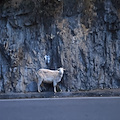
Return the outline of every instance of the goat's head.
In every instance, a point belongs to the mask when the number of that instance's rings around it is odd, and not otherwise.
[[[62,74],[63,74],[65,69],[63,68],[59,68],[58,71]]]

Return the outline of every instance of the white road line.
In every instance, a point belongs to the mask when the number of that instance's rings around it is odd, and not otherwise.
[[[0,102],[5,102],[9,101],[7,102],[11,101],[9,102],[20,101],[41,101],[54,100],[68,100],[66,99],[71,100],[82,100],[86,99],[90,100],[94,99],[92,100],[97,99],[120,99],[120,97],[68,97],[64,98],[38,98],[24,99],[0,99]]]

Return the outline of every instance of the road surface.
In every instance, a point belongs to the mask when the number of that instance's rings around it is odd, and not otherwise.
[[[10,100],[0,100],[0,120],[120,120],[120,97],[116,97],[102,98],[103,97],[88,98],[82,97],[84,98],[52,98],[30,99]]]

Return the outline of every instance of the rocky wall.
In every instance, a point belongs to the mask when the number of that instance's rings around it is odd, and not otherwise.
[[[120,2],[117,0],[2,0],[0,3],[0,92],[33,92],[37,91],[37,85],[36,83],[37,79],[35,74],[37,70],[41,68],[56,69],[63,66],[66,70],[64,74],[63,78],[59,86],[62,91],[70,91],[89,90],[93,89],[116,88],[120,88],[120,22]],[[48,85],[44,84],[43,91],[53,91],[52,85]]]

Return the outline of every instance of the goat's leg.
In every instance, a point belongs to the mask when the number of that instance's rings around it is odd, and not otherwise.
[[[54,90],[55,94],[57,91],[56,90],[56,86],[54,86]]]
[[[42,80],[40,78],[38,81],[38,92],[41,92],[41,86]]]
[[[41,88],[39,84],[38,85],[38,92],[41,92]]]
[[[56,93],[57,91],[56,90],[57,82],[53,81],[54,92]]]

